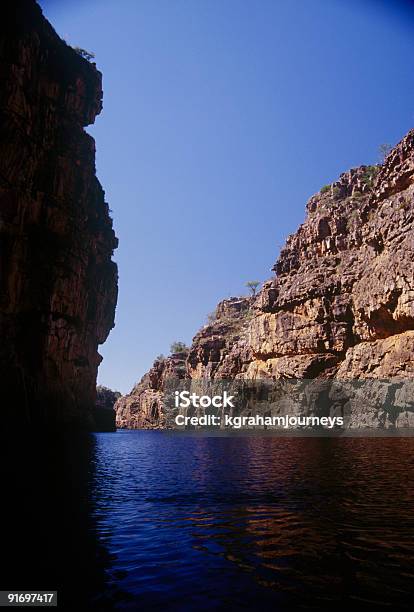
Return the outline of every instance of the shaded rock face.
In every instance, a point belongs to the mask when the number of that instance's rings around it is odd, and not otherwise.
[[[96,391],[96,400],[94,410],[93,409],[94,427],[95,431],[116,431],[116,414],[114,408],[116,401],[121,397],[121,393],[117,391],[114,391],[104,386],[98,385]]]
[[[17,408],[8,415],[18,423],[58,423],[91,426],[97,371],[101,358],[97,350],[113,326],[117,292],[117,268],[111,257],[117,243],[103,190],[95,174],[95,143],[83,127],[93,122],[102,107],[101,73],[58,37],[33,0],[17,0],[3,8],[0,29],[0,67],[2,78],[0,105],[0,329],[1,336],[0,361],[4,391]]]
[[[343,380],[388,379],[384,387],[389,397],[390,380],[414,378],[414,129],[393,149],[382,166],[363,166],[342,174],[337,182],[324,188],[308,201],[306,221],[289,237],[273,269],[277,276],[265,283],[256,297],[244,302],[246,309],[231,310],[236,298],[219,304],[217,320],[202,329],[195,337],[186,362],[186,378],[268,380],[335,378]],[[351,405],[351,426],[369,426],[373,427],[414,425],[414,401],[404,385],[395,396],[389,412],[385,415],[379,387],[374,397]],[[141,420],[141,395],[135,391],[120,401],[124,407],[134,401],[134,421],[146,426]],[[129,413],[118,410],[118,424],[123,427],[129,423]],[[162,412],[162,385],[157,387],[158,412]],[[221,312],[233,313],[224,321]]]

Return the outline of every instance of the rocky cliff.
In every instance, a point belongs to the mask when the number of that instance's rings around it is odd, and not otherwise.
[[[357,427],[359,423],[375,427],[414,424],[414,400],[412,394],[400,393],[396,399],[393,380],[414,378],[414,129],[391,151],[382,165],[359,167],[341,175],[338,181],[325,187],[308,201],[306,220],[293,235],[289,236],[274,267],[275,277],[265,283],[256,298],[225,301],[218,306],[216,320],[203,328],[195,337],[188,355],[180,365],[184,378],[240,379],[253,380],[313,379],[318,378],[341,380],[385,379],[384,388],[353,411],[350,423]],[[145,427],[162,426],[163,405],[162,401],[163,379],[151,376],[153,369],[132,392],[117,402],[117,422],[120,427]],[[146,403],[148,396],[156,392],[156,419]],[[389,412],[384,411],[384,398],[394,393]],[[364,409],[369,416],[358,414]],[[174,356],[167,360],[168,368]]]
[[[117,268],[111,257],[117,243],[103,190],[95,174],[95,146],[93,138],[84,130],[102,110],[101,73],[59,37],[42,14],[38,5],[33,0],[15,0],[2,7],[0,27],[0,66],[2,81],[0,100],[0,329],[1,336],[0,359],[3,400],[7,397],[8,421],[14,423],[60,423],[91,426],[97,371],[101,358],[97,350],[113,326],[117,292]]]
[[[93,417],[95,425],[95,431],[116,431],[116,414],[114,408],[116,401],[121,397],[121,393],[117,391],[114,391],[104,386],[100,385],[96,387],[96,399],[93,411]]]

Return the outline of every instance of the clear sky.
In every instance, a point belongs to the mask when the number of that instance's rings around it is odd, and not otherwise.
[[[286,237],[303,221],[305,203],[310,196],[350,167],[378,161],[378,145],[397,142],[414,124],[414,23],[412,3],[392,0],[40,0],[45,15],[68,43],[95,52],[97,67],[103,72],[104,110],[89,131],[96,138],[98,176],[105,190],[120,243],[115,258],[119,267],[119,296],[115,328],[100,351],[104,358],[98,382],[123,392],[129,391],[159,353],[168,354],[172,340],[190,341],[220,299],[246,293],[245,282],[252,279],[265,280]]]

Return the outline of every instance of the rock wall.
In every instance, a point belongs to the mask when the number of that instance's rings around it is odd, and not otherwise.
[[[95,431],[116,431],[116,414],[114,408],[116,401],[121,397],[121,393],[117,391],[114,391],[104,386],[98,385],[96,391],[96,400],[93,412],[93,417],[95,425]]]
[[[219,305],[217,320],[204,327],[195,337],[185,363],[185,378],[268,380],[327,378],[344,380],[387,379],[385,387],[371,395],[375,396],[351,406],[351,426],[414,426],[414,397],[399,390],[398,400],[385,415],[381,393],[390,391],[394,379],[413,379],[414,372],[414,129],[394,148],[381,166],[362,166],[341,175],[338,181],[325,187],[308,201],[306,221],[289,237],[274,267],[275,277],[265,283],[256,298],[225,301]],[[155,425],[150,412],[143,407],[143,399],[152,389],[152,380],[144,377],[145,395],[139,385],[117,403],[117,426],[143,427]],[[162,414],[162,385],[157,382],[157,414]],[[246,308],[235,308],[227,321],[222,313],[243,302]],[[145,411],[145,423],[141,418]]]
[[[311,377],[330,371],[338,376],[365,377],[370,373],[359,359],[352,358],[352,354],[370,354],[376,346],[376,357],[371,356],[369,362],[374,368],[374,359],[383,359],[384,343],[373,341],[393,337],[387,344],[399,345],[402,334],[414,328],[414,242],[413,225],[414,157],[414,134],[412,130],[389,155],[383,167],[362,167],[342,175],[339,181],[309,200],[307,207],[308,214],[305,222],[294,235],[289,237],[275,266],[276,278],[265,284],[256,304],[256,313],[249,330],[249,339],[254,355],[247,376],[256,376],[259,372],[278,377],[290,373],[295,376]],[[412,351],[401,365],[401,373],[412,371]],[[377,374],[385,377],[396,375],[395,368],[384,367]]]
[[[160,358],[155,361],[152,367],[133,388],[130,394],[119,398],[115,405],[117,427],[133,429],[157,429],[165,427],[165,417],[163,403],[163,390],[166,382],[169,378],[182,379],[186,376],[186,353],[175,353],[166,358]]]
[[[2,82],[0,97],[0,329],[1,336],[0,357],[3,399],[7,398],[9,423],[92,425],[97,369],[101,359],[97,349],[105,340],[113,324],[117,293],[117,268],[111,257],[117,243],[103,190],[95,174],[95,146],[93,138],[84,130],[102,110],[101,74],[94,65],[84,59],[61,39],[43,16],[39,7],[33,0],[15,0],[2,7],[0,27],[0,67]]]

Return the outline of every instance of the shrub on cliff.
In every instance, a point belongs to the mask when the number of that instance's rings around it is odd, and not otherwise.
[[[379,167],[375,165],[371,165],[366,167],[366,169],[362,177],[362,182],[369,186],[369,187],[373,184],[374,180],[377,175],[379,171]]]
[[[246,285],[251,293],[252,297],[256,295],[257,288],[259,287],[260,283],[259,281],[248,281],[246,284]]]
[[[178,341],[176,341],[171,344],[170,349],[171,354],[176,353],[183,353],[183,352],[187,353],[189,352],[189,348],[184,342]]]

